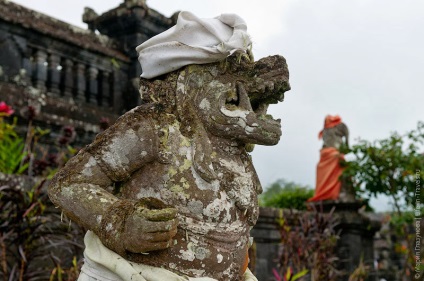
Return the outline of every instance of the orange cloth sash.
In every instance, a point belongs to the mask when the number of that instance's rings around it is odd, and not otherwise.
[[[344,159],[344,155],[340,153],[337,149],[332,147],[331,147],[321,149],[320,154],[320,160],[317,166],[316,188],[314,197],[310,198],[307,202],[315,201],[330,200],[334,200],[338,199],[340,193],[341,183],[339,178],[343,170],[339,163],[341,159]]]
[[[247,253],[242,266],[242,273],[243,273],[247,270],[249,263],[249,254]]]

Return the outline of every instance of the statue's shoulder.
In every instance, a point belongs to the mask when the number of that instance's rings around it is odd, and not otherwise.
[[[154,124],[160,124],[164,123],[173,122],[177,119],[174,113],[170,113],[165,110],[163,105],[159,103],[149,103],[147,104],[140,105],[132,109],[121,116],[117,120],[114,126],[137,126],[137,124],[148,122]]]
[[[91,144],[90,144],[84,149],[90,152],[96,151],[101,147],[106,146],[112,142],[117,142],[117,140],[124,140],[126,138],[142,137],[140,135],[149,136],[154,139],[156,134],[155,131],[158,117],[157,110],[155,110],[155,106],[150,104],[146,104],[135,107],[118,118],[113,125],[97,135]]]
[[[127,126],[131,126],[135,125],[140,122],[150,122],[147,120],[157,119],[157,113],[155,109],[155,105],[151,104],[144,104],[136,107],[121,115],[111,127]]]

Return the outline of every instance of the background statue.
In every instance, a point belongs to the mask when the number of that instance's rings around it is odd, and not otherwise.
[[[323,139],[323,148],[327,148],[331,147],[335,148],[339,150],[342,144],[349,146],[349,132],[347,127],[341,120],[340,116],[336,115],[335,116],[327,115],[325,119],[324,125],[324,129],[319,133],[319,139]]]
[[[339,151],[342,145],[348,147],[349,143],[348,144],[349,132],[347,127],[343,122],[339,115],[332,116],[328,114],[325,119],[323,130],[319,132],[319,139],[323,138],[323,146],[320,152],[320,160],[317,166],[316,186],[314,198],[313,197],[307,201],[310,201],[334,200],[343,199],[339,197],[350,197],[344,199],[348,200],[352,199],[350,195],[348,196],[351,192],[345,192],[345,185],[348,183],[342,183],[340,177],[343,171],[343,169],[339,163],[344,160],[344,154]]]
[[[85,238],[85,262],[79,280],[170,280],[215,280],[224,281],[257,280],[247,268],[250,239],[249,233],[258,218],[257,195],[263,192],[246,147],[252,144],[277,145],[281,134],[280,121],[266,114],[268,105],[283,100],[284,92],[290,89],[286,62],[282,56],[268,57],[255,62],[248,52],[250,43],[240,18],[234,15],[225,15],[213,20],[201,20],[188,13],[181,15],[176,28],[138,47],[144,77],[148,76],[151,80],[141,79],[140,92],[143,103],[124,115],[112,126],[97,136],[93,143],[81,150],[53,179],[49,188],[50,199],[70,218],[89,230]],[[195,51],[195,61],[208,64],[193,65],[192,52],[185,53],[191,43],[197,48],[198,42],[186,42],[195,39],[183,33],[199,29],[189,29],[193,25],[202,25],[201,32],[224,30],[215,36],[193,36],[206,39],[208,46]],[[218,50],[213,63],[207,63],[211,42],[213,37]],[[165,58],[174,62],[182,57],[185,63],[167,63]],[[163,54],[158,53],[172,45],[177,49],[171,48]],[[228,45],[221,43],[223,33]],[[206,52],[206,61],[202,60],[202,52]],[[183,41],[175,43],[175,36]],[[154,68],[160,64],[167,67]]]

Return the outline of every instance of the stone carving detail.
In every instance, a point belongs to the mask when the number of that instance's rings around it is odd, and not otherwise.
[[[250,231],[258,217],[257,195],[263,191],[246,148],[252,144],[269,145],[277,144],[281,135],[280,122],[265,113],[269,105],[283,100],[285,91],[289,89],[287,64],[282,56],[271,56],[252,63],[248,56],[236,54],[221,62],[203,65],[190,65],[153,80],[140,79],[140,93],[143,104],[126,113],[112,126],[97,136],[93,143],[84,148],[54,177],[49,188],[50,199],[70,218],[95,233],[105,246],[130,261],[165,268],[176,273],[193,277],[210,277],[222,281],[241,280],[247,265]]]

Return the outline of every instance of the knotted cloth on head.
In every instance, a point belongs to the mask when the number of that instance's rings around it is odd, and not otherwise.
[[[222,60],[237,51],[246,52],[252,43],[247,32],[247,27],[245,21],[237,15],[233,14],[223,14],[215,18],[209,19],[202,19],[187,11],[184,11],[179,14],[176,25],[169,29],[155,36],[135,48],[139,55],[138,58],[142,68],[142,72],[141,77],[148,79],[156,77],[163,74],[168,73],[190,64],[202,64],[216,62]]]
[[[333,115],[327,115],[325,119],[324,125],[324,129],[332,128],[342,123],[342,120],[340,116],[338,115],[331,116]],[[321,139],[323,134],[323,130],[322,129],[319,133],[319,139]]]

